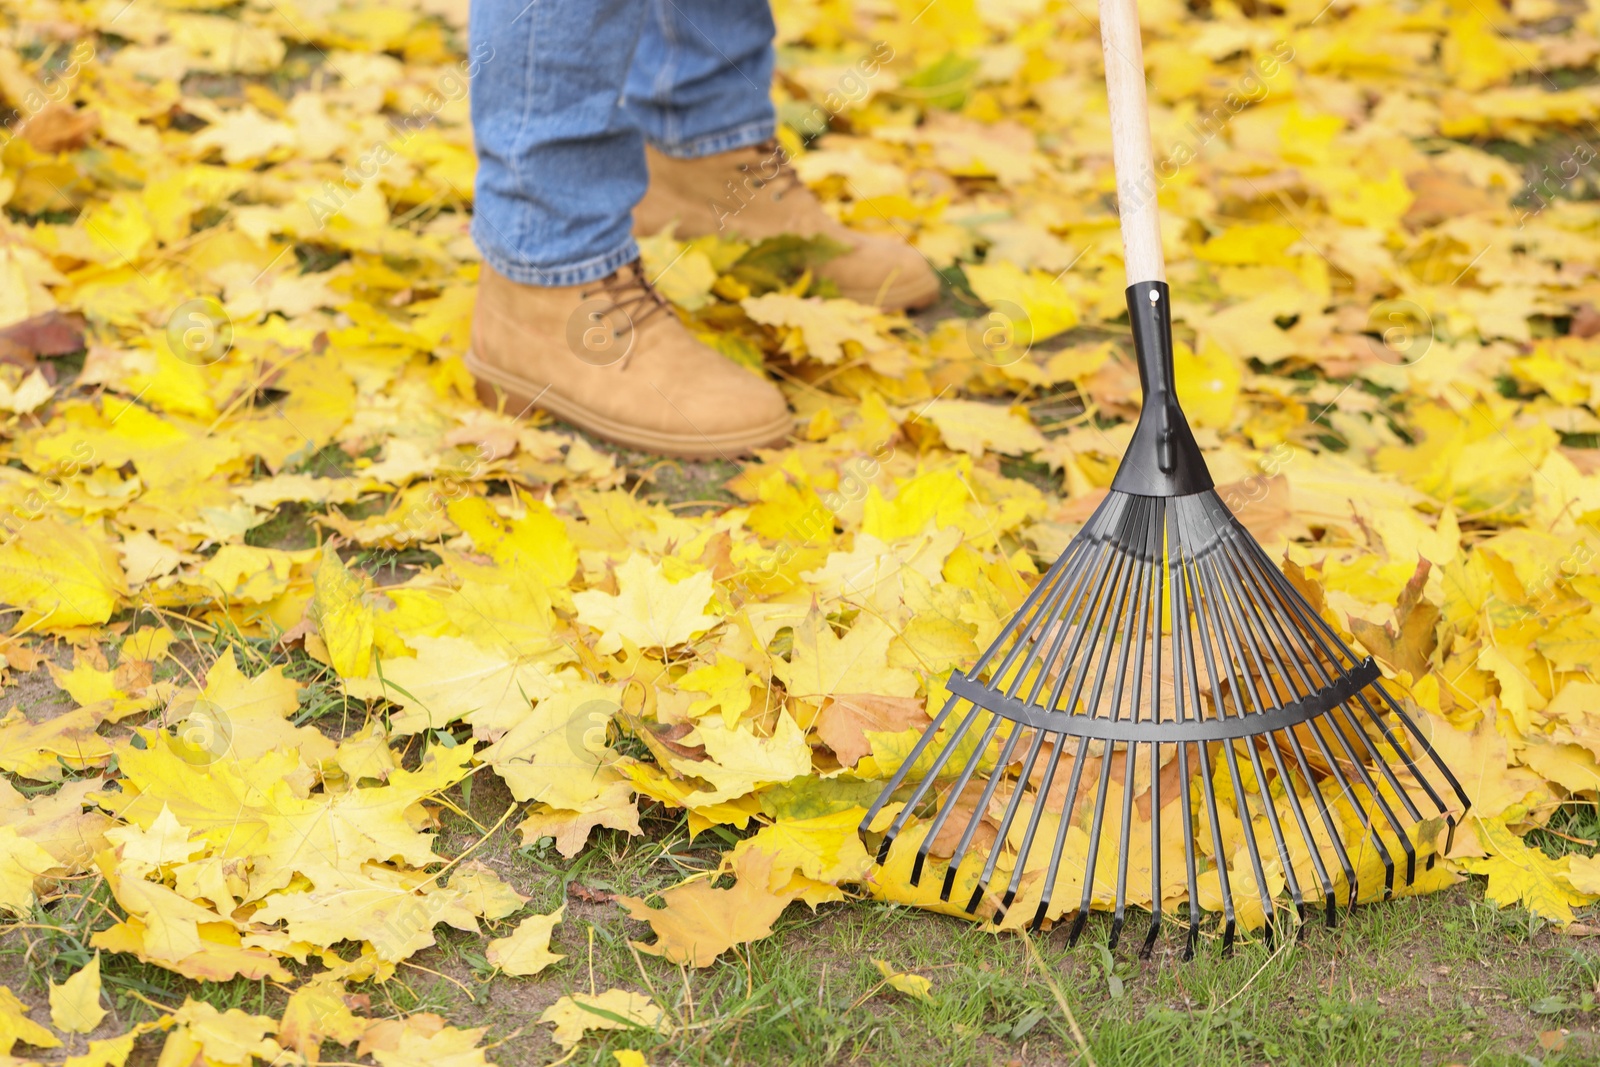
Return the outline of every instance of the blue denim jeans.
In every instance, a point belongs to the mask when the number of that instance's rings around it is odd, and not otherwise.
[[[639,255],[631,231],[631,210],[647,189],[645,142],[674,157],[695,158],[754,144],[773,136],[775,114],[770,95],[775,28],[767,0],[471,0],[469,35],[476,68],[471,85],[471,112],[479,163],[472,234],[486,261],[505,277],[523,284],[570,287],[603,278]]]

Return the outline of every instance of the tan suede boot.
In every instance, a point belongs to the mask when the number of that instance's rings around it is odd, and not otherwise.
[[[782,393],[770,382],[696,340],[634,262],[599,283],[564,288],[524,286],[510,281],[485,264],[481,268],[467,365],[476,378],[479,400],[517,415],[535,405],[581,429],[630,448],[690,458],[726,458],[783,440],[794,423]]]
[[[827,214],[817,196],[799,180],[783,150],[773,142],[697,159],[677,159],[648,148],[649,188],[634,212],[636,234],[653,234],[675,223],[677,237],[690,238],[718,232],[757,241],[784,234],[827,237],[849,247],[851,251],[819,266],[817,274],[834,282],[843,297],[893,310],[924,307],[939,296],[939,278],[917,250],[899,238],[856,233]]]

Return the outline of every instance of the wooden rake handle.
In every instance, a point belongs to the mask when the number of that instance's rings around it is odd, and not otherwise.
[[[1137,0],[1100,0],[1100,19],[1122,236],[1124,245],[1127,285],[1166,280],[1156,199],[1157,179],[1153,164]]]

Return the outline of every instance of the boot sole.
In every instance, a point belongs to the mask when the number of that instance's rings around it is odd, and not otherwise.
[[[681,458],[698,459],[727,459],[747,454],[755,449],[780,443],[793,430],[793,419],[789,416],[764,426],[721,434],[685,436],[653,431],[617,422],[601,414],[591,411],[546,387],[542,387],[501,370],[488,368],[477,359],[474,350],[470,347],[463,360],[474,377],[477,397],[484,407],[522,412],[533,407],[546,411],[574,427],[626,448]]]

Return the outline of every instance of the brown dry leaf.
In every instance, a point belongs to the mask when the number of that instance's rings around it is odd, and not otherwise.
[[[924,710],[923,701],[916,698],[879,696],[868,693],[830,696],[825,700],[814,724],[818,738],[832,750],[843,766],[853,766],[872,751],[866,736],[867,731],[892,733],[924,726],[930,721]]]
[[[728,948],[771,935],[771,926],[794,897],[777,893],[768,888],[775,857],[751,852],[735,885],[729,889],[716,889],[705,878],[662,892],[666,908],[652,908],[644,899],[619,895],[616,902],[626,907],[631,918],[649,922],[658,939],[654,944],[635,943],[639,950],[664,957],[672,962],[707,968]]]
[[[18,133],[38,151],[51,154],[83,148],[99,125],[98,115],[91,110],[79,110],[52,103],[27,120]]]

